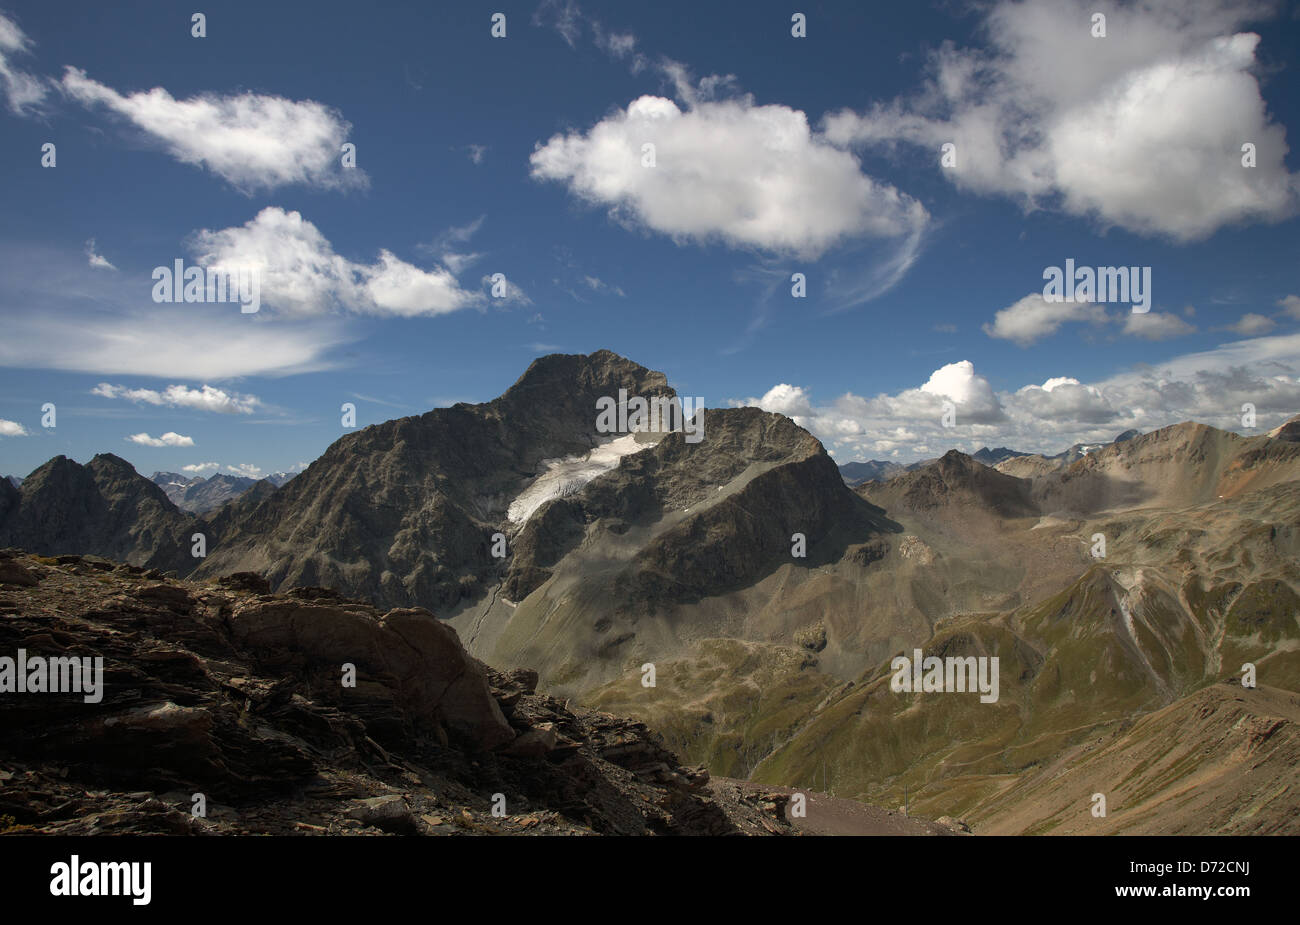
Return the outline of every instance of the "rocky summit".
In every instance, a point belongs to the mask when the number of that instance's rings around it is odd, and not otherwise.
[[[538,691],[536,672],[494,672],[466,653],[454,632],[422,608],[384,610],[314,587],[273,595],[264,579],[248,573],[204,583],[171,580],[157,572],[96,557],[28,555],[11,549],[0,551],[0,653],[22,652],[30,671],[38,659],[102,658],[102,686],[97,703],[78,693],[30,692],[0,699],[0,832],[75,834],[794,834],[779,809],[785,801],[733,787],[712,788],[707,770],[685,766],[641,723],[577,708]]]

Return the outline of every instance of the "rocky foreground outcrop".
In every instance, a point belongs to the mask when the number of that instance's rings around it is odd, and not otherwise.
[[[0,549],[0,656],[103,658],[103,682],[97,700],[80,693],[0,692],[0,832],[62,833],[311,834],[782,834],[794,831],[761,795],[712,791],[705,770],[685,767],[645,725],[606,714],[571,710],[564,701],[537,692],[535,671],[495,672],[467,654],[453,630],[423,609],[377,609],[316,587],[271,594],[265,579],[246,572],[201,584],[175,580],[160,572],[90,556],[39,557]]]

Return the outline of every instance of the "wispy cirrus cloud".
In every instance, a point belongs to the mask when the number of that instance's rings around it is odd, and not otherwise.
[[[48,94],[47,82],[16,67],[10,59],[29,54],[33,42],[13,20],[0,13],[0,82],[9,110],[16,115],[28,114],[38,108]]]
[[[88,259],[88,265],[93,268],[106,269],[115,271],[118,269],[113,264],[104,257],[96,252],[96,242],[93,237],[86,242],[86,252]]]

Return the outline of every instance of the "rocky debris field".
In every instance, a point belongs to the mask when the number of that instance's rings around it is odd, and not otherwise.
[[[0,657],[103,657],[102,699],[90,703],[82,693],[0,692],[0,833],[117,834],[680,834],[687,835],[798,834],[785,820],[782,802],[736,788],[711,788],[707,770],[685,767],[645,725],[604,713],[582,711],[536,690],[535,671],[496,672],[467,654],[452,629],[421,608],[378,609],[318,587],[271,594],[265,580],[249,572],[197,583],[92,556],[41,557],[0,549]]]

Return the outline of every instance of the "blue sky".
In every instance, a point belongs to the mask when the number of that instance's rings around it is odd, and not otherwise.
[[[1300,30],[1294,6],[1218,2],[917,4],[805,6],[807,37],[792,37],[791,4],[459,3],[431,12],[426,5],[204,3],[205,37],[174,4],[0,3],[0,472],[24,475],[53,455],[121,454],[140,470],[273,472],[311,461],[341,435],[340,404],[355,402],[359,425],[498,395],[540,354],[611,349],[667,374],[676,388],[713,406],[756,404],[794,416],[838,457],[910,460],[990,444],[1045,451],[1191,418],[1250,433],[1300,412],[1300,280],[1296,280],[1297,182],[1288,129],[1300,123],[1292,55]],[[1043,270],[1075,265],[1151,267],[1151,310],[1136,314],[1125,304],[1042,302]],[[260,310],[224,303],[156,304],[151,273],[180,259],[188,265],[259,270]],[[340,144],[356,145],[356,168],[340,165]],[[806,275],[807,297],[791,296],[791,273]],[[45,402],[57,405],[57,427],[40,426]],[[491,36],[493,12],[506,14],[506,37]],[[940,426],[944,401],[956,407],[956,428]],[[1241,424],[1243,403],[1257,407],[1256,427]],[[955,164],[941,164],[941,144],[955,143]],[[1255,144],[1255,167],[1242,166],[1244,142]],[[55,144],[55,167],[41,166],[44,144]],[[494,273],[508,280],[503,299],[490,290]],[[644,141],[655,143],[655,165],[642,164]]]

